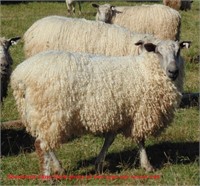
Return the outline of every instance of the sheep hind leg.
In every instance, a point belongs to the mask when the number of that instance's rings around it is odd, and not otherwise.
[[[103,172],[103,163],[105,159],[106,155],[107,152],[109,147],[110,147],[114,140],[116,136],[116,134],[112,133],[107,133],[105,137],[104,143],[102,148],[95,162],[95,167],[96,173],[100,174],[101,173]]]
[[[73,2],[72,5],[72,10],[74,16],[75,14],[75,8],[76,2]]]
[[[70,16],[72,12],[72,5],[67,3],[67,8],[68,14],[66,15]]]
[[[54,174],[63,175],[65,172],[65,170],[63,169],[61,164],[56,157],[53,151],[49,151],[49,153],[51,157],[53,170],[52,170]]]
[[[38,138],[37,140],[36,138],[35,145],[36,152],[39,158],[40,164],[40,166],[42,174],[44,180],[49,179],[50,175],[50,164],[51,158],[49,152],[47,152],[43,150],[42,150],[41,146],[41,142]]]
[[[154,170],[154,169],[150,163],[148,159],[144,143],[144,140],[141,140],[138,145],[139,145],[140,160],[140,164],[142,168],[143,168],[148,172],[153,172]]]
[[[78,1],[79,11],[79,15],[83,14],[82,13],[81,7],[81,3],[82,2]]]

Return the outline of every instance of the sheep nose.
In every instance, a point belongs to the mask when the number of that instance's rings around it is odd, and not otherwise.
[[[175,81],[178,76],[179,72],[179,70],[178,69],[172,70],[169,69],[168,72],[168,77],[173,81]]]
[[[168,67],[167,70],[167,74],[169,78],[173,81],[177,79],[175,78],[177,78],[179,74],[179,70],[176,64],[175,63],[171,63]]]

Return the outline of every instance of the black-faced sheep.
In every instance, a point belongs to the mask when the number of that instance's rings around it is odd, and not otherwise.
[[[106,133],[114,136],[105,139],[113,139],[108,143],[106,149],[111,144],[116,134],[121,133],[128,137],[133,138],[140,146],[141,162],[141,166],[148,170],[152,169],[147,157],[145,149],[143,145],[144,139],[151,135],[157,134],[169,125],[173,118],[175,110],[180,101],[181,94],[171,81],[172,76],[165,74],[160,64],[166,62],[159,53],[159,46],[149,43],[138,42],[137,45],[143,45],[148,52],[144,51],[141,55],[137,56],[113,57],[100,56],[83,53],[73,53],[61,51],[47,51],[36,55],[26,60],[17,67],[12,74],[11,79],[11,85],[13,92],[21,118],[27,130],[32,136],[36,137],[35,147],[41,161],[42,174],[48,177],[51,173],[50,164],[52,163],[53,169],[55,173],[62,173],[63,170],[53,151],[58,146],[73,135],[81,135],[86,133],[99,134]],[[174,72],[174,79],[177,75],[176,70]],[[102,159],[99,158],[100,164]]]
[[[10,39],[0,38],[0,63],[1,67],[0,71],[1,81],[1,88],[0,86],[1,92],[1,102],[2,104],[3,100],[7,95],[8,84],[9,84],[13,61],[10,54],[9,50],[10,46],[11,46],[17,42],[20,38],[21,37],[15,37]]]
[[[191,9],[191,6],[193,2],[192,0],[163,0],[163,4],[177,10],[182,10],[186,11]]]

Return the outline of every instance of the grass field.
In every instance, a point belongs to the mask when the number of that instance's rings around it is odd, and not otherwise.
[[[82,178],[78,177],[69,179],[62,179],[57,181],[56,185],[82,185],[91,184],[100,185],[104,184],[109,185],[193,185],[199,185],[199,109],[195,107],[193,108],[181,109],[177,110],[176,117],[170,127],[158,138],[151,138],[146,142],[147,150],[151,163],[156,167],[156,172],[147,175],[143,169],[139,168],[138,149],[134,142],[119,135],[109,150],[104,167],[105,171],[102,178],[95,177],[94,170],[94,162],[103,142],[102,138],[89,135],[74,139],[68,143],[63,145],[57,152],[57,154],[67,172],[66,176],[72,175],[81,176],[85,176]],[[7,138],[6,145],[10,148],[9,153],[2,154],[1,163],[1,185],[40,185],[47,184],[37,177],[39,172],[38,159],[35,152],[29,150],[33,148],[33,144],[29,137],[30,142],[26,147],[26,152],[17,142],[19,139],[29,143],[27,136],[23,131],[2,131],[2,137],[12,133],[19,136],[16,136]],[[67,10],[64,2],[30,2],[32,3],[7,4],[1,5],[1,35],[9,38],[15,36],[23,36],[24,32],[37,20],[48,15],[67,15]],[[200,33],[199,20],[199,1],[194,0],[191,11],[181,12],[182,19],[181,40],[192,40],[192,45],[190,49],[183,52],[183,55],[186,61],[185,92],[199,92],[199,62],[197,58],[199,55],[199,37]],[[9,88],[9,95],[5,100],[4,105],[1,111],[1,122],[18,119],[19,117],[11,91]],[[24,60],[23,47],[22,40],[18,45],[11,48],[11,53],[13,57],[14,61],[13,69]],[[83,17],[89,19],[95,19],[95,10],[88,1],[81,4],[83,15],[74,15],[77,17]],[[113,2],[114,5],[135,5],[141,3],[125,2]],[[32,178],[17,178],[13,179],[12,175],[32,175]],[[133,176],[153,176],[158,175],[157,179],[138,177],[130,177]],[[86,177],[90,175],[94,176],[92,178]]]

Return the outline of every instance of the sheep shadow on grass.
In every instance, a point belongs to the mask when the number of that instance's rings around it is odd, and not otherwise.
[[[157,170],[162,169],[164,166],[172,164],[188,164],[193,162],[198,161],[199,153],[199,142],[194,141],[196,142],[185,142],[181,143],[171,142],[163,142],[159,144],[151,145],[146,147],[147,153],[151,163],[156,169]],[[130,150],[132,149],[125,150],[121,152],[112,153],[108,153],[104,165],[104,172],[115,173],[119,173],[123,170],[130,169],[136,169],[140,168],[139,163],[139,157],[138,150],[139,149],[135,148],[134,149]],[[96,157],[92,157],[94,158],[78,161],[76,169],[80,169],[85,168],[91,165],[95,167],[94,164]],[[95,174],[95,173],[94,169],[89,172],[83,173],[83,175],[86,174]]]
[[[188,164],[194,162],[198,160],[199,154],[199,142],[195,141],[193,142],[184,142],[180,143],[172,142],[163,142],[159,144],[150,145],[146,147],[147,153],[151,163],[157,170],[162,169],[165,165],[169,164]],[[35,138],[26,133],[25,129],[19,130],[9,129],[1,130],[1,156],[6,156],[17,155],[23,152],[30,153],[35,151],[34,144]],[[106,160],[104,166],[104,172],[115,173],[119,173],[123,170],[130,169],[139,169],[139,156],[137,147],[133,149],[125,149],[120,152],[107,153]],[[92,157],[91,159],[83,159],[78,161],[76,167],[71,171],[74,171],[91,166],[95,167],[94,164],[96,157]],[[90,172],[84,171],[86,172],[82,174],[95,174],[94,168]],[[74,138],[69,141],[73,140]]]
[[[25,131],[25,129],[17,129],[19,130],[13,129],[4,129],[2,130],[1,131],[1,156],[6,156],[17,155],[23,152],[30,153],[34,151],[35,150],[34,145],[35,138],[34,138]]]

